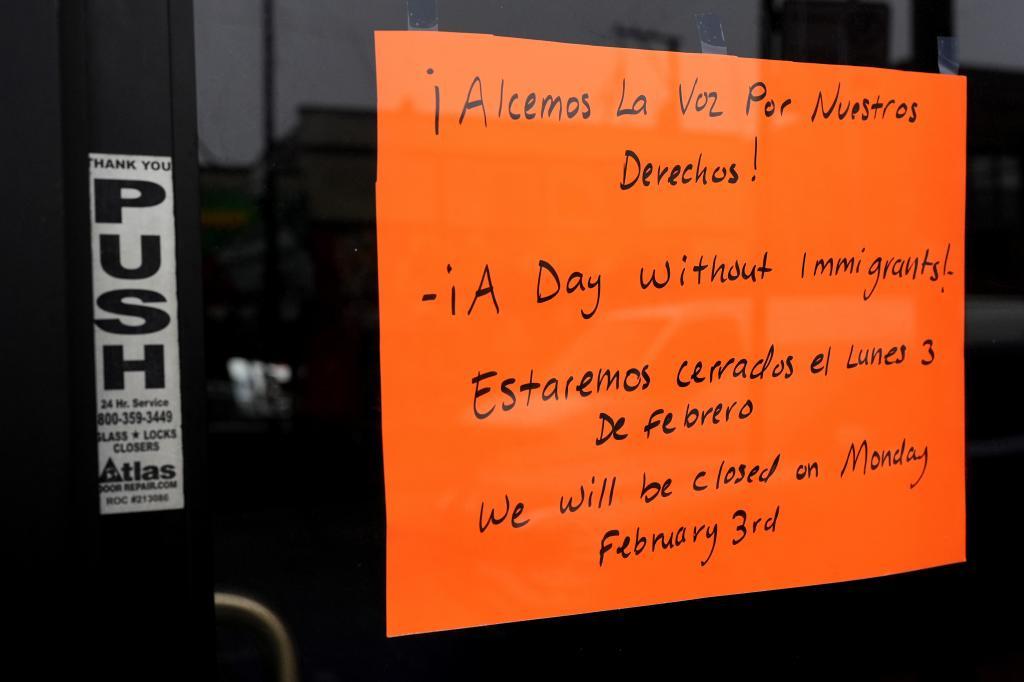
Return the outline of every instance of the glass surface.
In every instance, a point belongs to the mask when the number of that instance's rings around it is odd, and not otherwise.
[[[376,105],[373,30],[405,30],[411,25],[405,1],[235,0],[196,3],[195,16],[207,358],[216,587],[252,594],[279,612],[295,638],[305,680],[404,678],[459,671],[558,670],[686,673],[694,668],[753,667],[789,674],[904,679],[941,674],[1018,677],[1024,668],[1021,646],[1003,618],[1020,607],[1021,587],[1015,573],[1015,482],[1023,471],[1024,438],[1012,389],[1024,355],[1024,278],[1016,264],[1021,254],[1023,62],[1017,33],[1024,11],[1013,3],[937,2],[548,2],[439,2],[438,29],[587,44],[699,53],[696,13],[718,13],[729,55],[937,71],[936,37],[959,37],[960,72],[968,77],[966,245],[966,387],[968,564],[858,583],[714,599],[397,639],[384,637],[385,527],[381,443],[375,211]],[[249,679],[266,659],[254,641],[224,630],[219,650],[225,679]]]

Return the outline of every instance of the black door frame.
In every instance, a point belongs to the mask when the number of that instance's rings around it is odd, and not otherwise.
[[[205,406],[192,0],[13,0],[3,7],[0,29],[4,105],[0,127],[5,153],[0,200],[5,218],[0,264],[7,286],[0,288],[0,306],[10,322],[0,337],[0,351],[8,384],[5,412],[10,479],[8,501],[14,536],[15,569],[26,578],[24,635],[37,651],[26,670],[38,671],[68,664],[82,673],[94,666],[105,679],[205,679],[214,673],[214,619],[205,448]],[[88,158],[93,152],[173,157],[185,509],[104,516],[99,515]]]

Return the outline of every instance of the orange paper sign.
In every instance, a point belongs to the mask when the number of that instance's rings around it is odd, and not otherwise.
[[[397,635],[872,577],[962,561],[965,557],[963,354],[964,290],[965,79],[961,77],[425,32],[376,33],[379,143],[377,197],[383,439],[387,510],[387,630]]]

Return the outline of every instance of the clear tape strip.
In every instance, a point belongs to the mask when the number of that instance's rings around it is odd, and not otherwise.
[[[722,23],[718,15],[714,13],[705,13],[695,15],[698,33],[702,52],[706,54],[728,54]]]
[[[937,36],[937,63],[939,73],[948,74],[958,74],[960,66],[959,55],[959,43],[958,38],[947,36]]]
[[[438,9],[436,0],[406,0],[407,10],[407,26],[409,30],[438,30]]]

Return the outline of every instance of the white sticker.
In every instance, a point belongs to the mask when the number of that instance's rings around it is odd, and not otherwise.
[[[175,229],[172,164],[171,157],[131,155],[89,154],[94,308],[94,327],[100,514],[111,514],[184,508]]]

